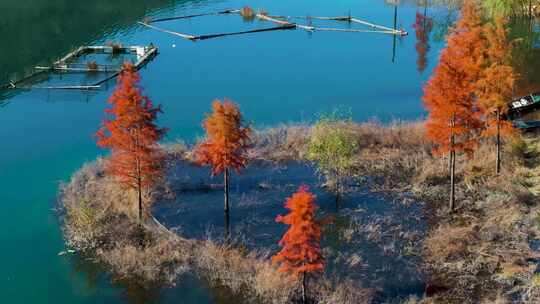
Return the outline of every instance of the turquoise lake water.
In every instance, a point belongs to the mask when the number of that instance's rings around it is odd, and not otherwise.
[[[141,70],[142,85],[152,100],[164,108],[159,123],[171,129],[165,140],[172,141],[179,138],[190,140],[202,135],[200,124],[213,99],[227,97],[239,103],[247,121],[260,128],[286,123],[312,121],[318,114],[338,108],[350,110],[355,120],[362,121],[375,118],[382,121],[421,119],[425,114],[421,104],[422,84],[429,76],[441,47],[444,30],[452,15],[445,8],[428,8],[426,13],[435,19],[425,71],[420,72],[417,63],[416,38],[413,26],[417,12],[425,12],[413,2],[404,2],[397,7],[379,0],[293,1],[268,0],[246,1],[180,1],[150,0],[142,4],[126,0],[112,1],[100,0],[88,2],[79,0],[27,1],[4,0],[0,5],[0,83],[25,74],[34,65],[45,65],[82,44],[103,44],[107,41],[141,45],[152,43],[159,48],[159,55]],[[39,91],[3,92],[0,101],[0,222],[2,226],[0,230],[0,285],[1,303],[236,303],[218,290],[210,290],[199,282],[189,279],[162,293],[144,292],[123,284],[113,284],[103,271],[72,256],[57,256],[65,248],[54,207],[60,181],[66,181],[84,162],[91,161],[104,152],[97,149],[93,135],[103,118],[103,110],[114,85],[111,81],[106,89],[93,93]],[[381,34],[290,31],[277,31],[194,42],[143,28],[135,23],[145,17],[182,15],[241,7],[246,4],[279,15],[314,15],[331,16],[348,14],[391,27],[397,14],[397,26],[411,33],[403,38]],[[261,22],[245,23],[239,16],[215,16],[159,24],[172,30],[201,33],[241,30],[273,25]],[[339,23],[320,23],[335,27],[348,27]],[[62,81],[71,81],[67,75]]]

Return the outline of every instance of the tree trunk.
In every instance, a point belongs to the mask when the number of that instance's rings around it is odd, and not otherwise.
[[[142,177],[140,161],[137,157],[136,164],[137,168],[137,181],[138,201],[138,215],[139,223],[142,224],[142,211],[143,207],[142,200]]]
[[[496,144],[496,174],[499,175],[500,173],[501,168],[500,149],[500,111],[497,110],[497,114],[496,112],[497,118],[497,125]]]
[[[227,216],[228,216],[229,212],[229,175],[228,168],[225,168],[224,171],[224,210]]]
[[[139,246],[142,248],[144,245],[143,215],[143,211],[142,192],[142,183],[140,175],[139,174],[138,181],[138,222],[139,230],[138,234],[139,242]]]
[[[307,303],[306,290],[306,274],[304,273],[302,273],[302,284],[301,288],[302,290],[302,304],[306,304]]]
[[[452,169],[452,152],[450,151],[448,155],[448,172],[450,175],[450,173]]]
[[[230,221],[228,212],[226,212],[224,216],[224,221],[225,225],[224,234],[225,240],[227,245],[230,245]]]
[[[451,124],[450,147],[450,204],[449,206],[450,212],[453,212],[455,207],[455,146],[454,148],[455,142],[455,137],[454,133],[455,119],[456,118],[452,117]]]
[[[142,196],[142,187],[140,178],[139,177],[138,184],[138,212],[139,222],[143,223],[142,222],[143,215],[142,209],[143,211]]]
[[[455,160],[455,151],[451,151],[451,161],[450,180],[451,187],[450,192],[450,212],[453,212],[455,208]]]

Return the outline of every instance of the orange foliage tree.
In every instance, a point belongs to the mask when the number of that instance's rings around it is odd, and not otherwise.
[[[477,92],[478,104],[484,115],[486,120],[486,128],[483,135],[496,138],[496,166],[495,170],[496,174],[500,174],[500,157],[501,135],[509,135],[513,133],[514,129],[510,122],[500,118],[508,112],[508,103],[513,96],[516,86],[518,75],[512,66],[511,61],[513,45],[509,40],[506,27],[507,23],[505,19],[500,17],[495,20],[495,25],[489,24],[485,26],[486,37],[488,42],[487,48],[485,54],[487,61],[481,77],[478,82]]]
[[[104,122],[96,134],[98,139],[97,143],[101,148],[111,148],[111,155],[106,164],[106,172],[115,176],[125,188],[137,190],[138,196],[138,212],[139,220],[142,220],[143,210],[142,192],[149,187],[153,186],[162,176],[162,166],[163,154],[156,144],[164,135],[167,129],[159,128],[155,123],[157,116],[161,111],[161,107],[154,107],[150,99],[146,96],[142,95],[142,91],[139,85],[140,78],[132,63],[125,63],[119,76],[117,86],[113,94],[109,99],[112,108],[106,109],[105,113],[109,116]]]
[[[248,159],[247,154],[247,149],[250,142],[250,137],[251,129],[243,125],[242,116],[237,105],[226,98],[223,102],[215,100],[212,105],[212,113],[205,118],[203,125],[207,136],[205,141],[198,145],[196,149],[196,153],[198,164],[213,166],[212,174],[217,175],[224,171],[224,206],[227,217],[229,212],[229,168],[235,169],[238,173],[246,164]]]
[[[423,72],[427,65],[427,54],[430,48],[429,41],[429,35],[433,27],[433,22],[432,18],[426,16],[426,13],[422,14],[418,11],[416,14],[416,20],[413,26],[415,30],[417,41],[415,46],[418,56],[417,63],[417,67],[419,72]]]
[[[304,304],[306,301],[306,275],[311,273],[322,272],[324,269],[324,261],[321,254],[320,244],[321,230],[318,222],[315,218],[315,214],[317,207],[315,203],[315,195],[309,192],[308,186],[301,186],[298,191],[286,200],[285,207],[290,210],[290,214],[283,216],[277,216],[276,221],[290,226],[289,230],[285,233],[279,243],[283,249],[272,258],[273,263],[280,263],[280,271],[291,273],[302,278],[302,299]]]
[[[431,78],[424,87],[424,103],[429,113],[426,125],[428,137],[436,143],[438,147],[435,152],[441,154],[449,154],[450,166],[450,210],[454,211],[455,199],[455,180],[454,182],[456,152],[465,152],[469,154],[473,152],[477,143],[475,136],[482,126],[481,118],[475,102],[475,95],[476,83],[480,77],[481,69],[483,62],[483,54],[485,39],[483,35],[482,24],[478,7],[473,0],[466,0],[461,11],[461,16],[448,38],[448,45],[441,53],[439,62]]]

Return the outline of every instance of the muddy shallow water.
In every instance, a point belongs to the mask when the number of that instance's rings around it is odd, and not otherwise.
[[[424,288],[423,277],[420,265],[421,259],[414,254],[419,248],[417,243],[423,236],[426,226],[422,217],[422,205],[417,203],[404,204],[369,192],[361,182],[351,183],[347,194],[337,202],[335,196],[325,190],[319,177],[311,165],[297,162],[275,163],[260,161],[247,167],[240,175],[234,173],[231,178],[231,234],[237,244],[253,249],[269,250],[272,254],[279,250],[278,242],[288,226],[274,222],[277,215],[287,213],[283,202],[302,185],[307,185],[317,197],[318,217],[324,222],[322,243],[323,253],[327,264],[326,275],[360,280],[365,285],[379,290],[379,298],[386,301],[413,294],[421,294]],[[222,176],[211,177],[209,167],[201,167],[182,161],[175,164],[169,171],[168,180],[174,193],[173,197],[160,199],[153,207],[153,214],[169,228],[188,238],[203,238],[208,237],[223,239],[224,232],[223,192],[221,188]]]

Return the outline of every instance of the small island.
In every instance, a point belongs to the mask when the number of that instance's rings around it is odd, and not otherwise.
[[[288,303],[387,303],[396,294],[410,294],[399,303],[537,303],[540,299],[540,275],[537,270],[540,233],[540,187],[540,142],[536,132],[526,132],[518,123],[523,114],[512,106],[519,90],[519,71],[512,66],[512,53],[518,42],[511,39],[507,29],[508,13],[496,5],[479,6],[474,0],[466,0],[430,80],[425,84],[423,100],[428,116],[424,121],[354,122],[350,115],[341,110],[319,116],[313,123],[291,124],[257,130],[247,123],[238,105],[229,99],[215,100],[202,124],[205,137],[193,143],[163,141],[168,129],[158,125],[158,117],[164,110],[142,92],[143,83],[134,64],[124,63],[102,125],[96,128],[97,144],[111,153],[85,165],[60,187],[59,212],[68,249],[104,266],[114,280],[131,282],[141,288],[169,288],[187,276],[197,277],[247,303],[283,304]],[[238,14],[279,20],[244,7]]]

